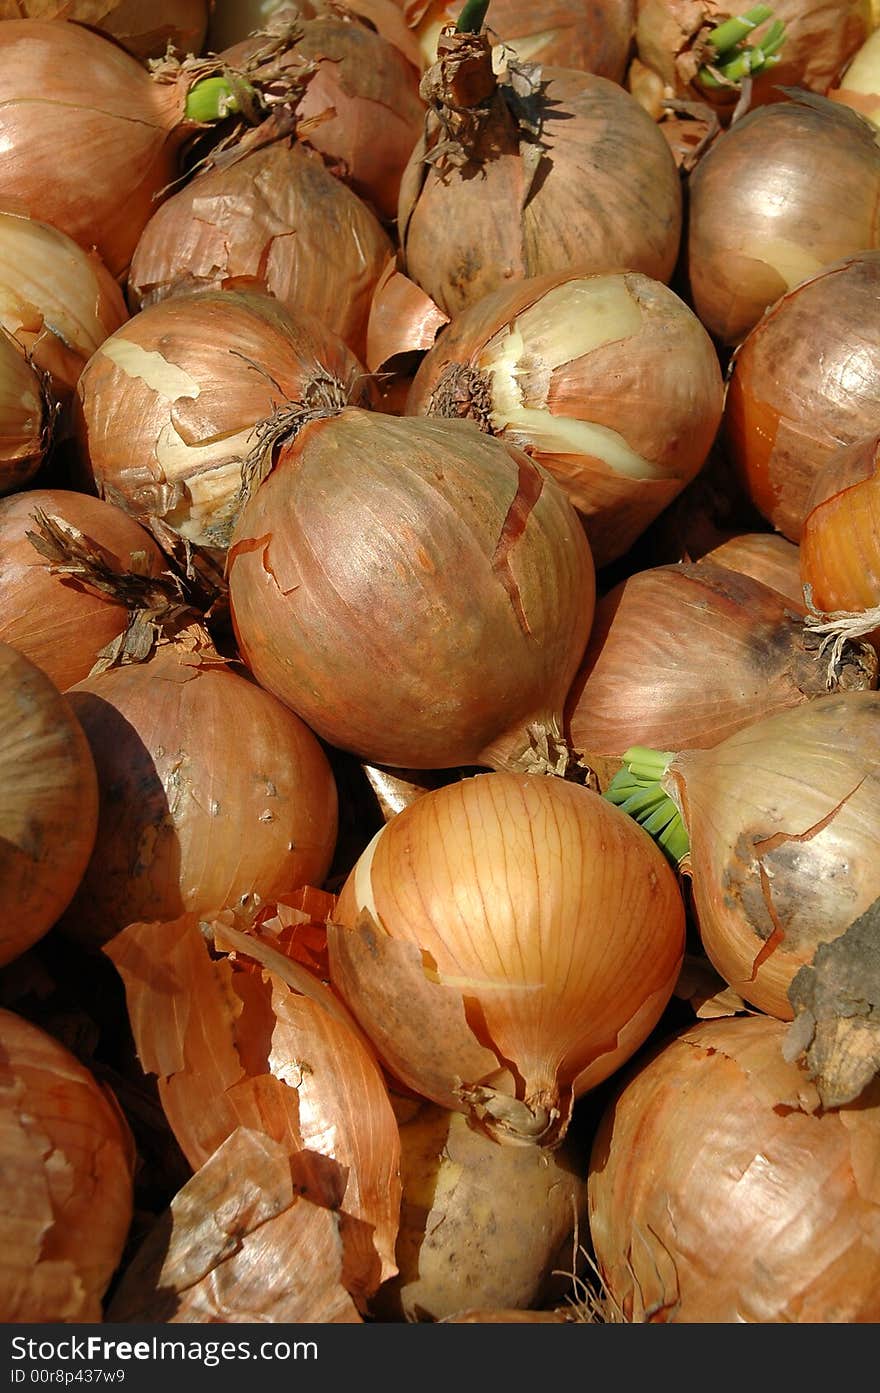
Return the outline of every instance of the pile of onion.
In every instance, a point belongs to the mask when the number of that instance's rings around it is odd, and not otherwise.
[[[838,614],[842,632],[860,632],[876,645],[880,639],[880,503],[880,435],[876,434],[832,454],[816,475],[806,507],[799,548],[801,581],[809,590],[813,608],[828,615]]]
[[[422,770],[466,766],[565,769],[568,755],[561,737],[562,704],[583,652],[592,622],[595,591],[593,560],[579,517],[559,485],[525,453],[463,421],[391,416],[350,407],[305,424],[279,451],[276,465],[243,505],[228,551],[229,606],[240,653],[259,683],[296,711],[323,739],[372,763]]]
[[[774,1020],[755,1016],[703,1022],[681,1032],[631,1069],[609,1105],[594,1140],[588,1179],[590,1233],[601,1280],[628,1321],[662,1323],[871,1323],[880,1319],[880,1193],[874,1159],[880,1146],[880,1083],[857,1106],[826,1110],[804,1071],[783,1057],[784,1027]]]
[[[722,417],[723,389],[720,365],[712,342],[692,310],[664,283],[635,272],[583,274],[574,270],[526,280],[489,294],[455,317],[422,359],[406,401],[409,414],[473,418],[486,430],[524,449],[555,476],[583,517],[597,567],[623,556],[643,530],[698,472],[707,457]]]
[[[0,496],[22,488],[35,476],[44,459],[50,439],[52,415],[44,390],[43,379],[31,363],[15,338],[4,328],[0,328]]]
[[[42,20],[59,19],[79,22],[109,35],[138,59],[163,58],[169,45],[185,55],[199,53],[204,42],[211,0],[0,0],[0,20],[25,18]]]
[[[821,97],[804,94],[799,98],[760,107],[739,119],[711,145],[690,174],[687,229],[687,269],[693,308],[711,333],[726,345],[738,344],[779,297],[844,256],[880,247],[880,154],[871,125]]]
[[[428,792],[379,830],[348,876],[327,931],[331,981],[372,1040],[391,1073],[410,1089],[440,1105],[461,1112],[497,1142],[555,1147],[566,1135],[574,1101],[614,1072],[646,1039],[667,1006],[680,968],[684,945],[684,906],[673,871],[647,834],[597,793],[571,782],[547,775],[485,773]]]
[[[8,1010],[0,1010],[0,1163],[5,1191],[0,1226],[0,1318],[5,1323],[100,1323],[104,1294],[120,1261],[133,1216],[134,1145],[129,1127],[114,1098],[66,1048],[42,1029]]]
[[[765,519],[791,541],[799,541],[810,494],[817,472],[835,450],[869,436],[877,427],[877,402],[880,389],[880,321],[875,313],[880,284],[880,251],[865,251],[827,267],[780,298],[747,336],[735,354],[727,391],[723,428],[727,450],[750,499]],[[852,325],[859,326],[855,343]]]
[[[509,63],[497,76],[493,70],[491,44],[485,30],[480,34],[447,34],[441,39],[438,60],[421,81],[428,103],[424,133],[411,154],[401,187],[398,220],[404,271],[450,316],[511,281],[574,268],[587,272],[628,269],[668,282],[675,267],[681,232],[681,190],[679,174],[668,145],[652,118],[624,88],[604,77],[558,66],[527,73]]]
[[[43,936],[55,923],[72,898],[83,877],[93,849],[98,823],[98,792],[95,767],[86,737],[70,705],[42,670],[11,646],[0,642],[0,965],[8,963]]]

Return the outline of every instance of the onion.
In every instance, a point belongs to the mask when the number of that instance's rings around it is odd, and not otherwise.
[[[880,324],[876,312],[880,283],[880,251],[865,251],[836,263],[782,296],[745,339],[734,357],[726,398],[724,430],[729,455],[752,502],[766,520],[792,542],[799,541],[809,495],[816,473],[833,451],[870,435],[877,427],[877,406],[880,377]]]
[[[880,152],[870,125],[823,98],[804,93],[800,98],[757,109],[739,120],[715,141],[690,175],[687,232],[687,267],[693,307],[710,332],[727,345],[740,343],[771,304],[803,281],[849,254],[880,247]]]
[[[70,537],[93,554],[112,579],[114,573],[158,576],[168,563],[151,536],[120,508],[92,496],[68,490],[31,488],[0,501],[0,640],[12,645],[44,671],[61,692],[89,675],[103,649],[126,631],[130,609],[120,594],[97,591],[72,575],[40,529],[40,514],[44,514],[52,527],[60,529],[62,545]]]
[[[129,52],[141,59],[164,57],[169,44],[180,52],[191,54],[200,52],[205,36],[210,0],[0,0],[0,20],[24,18],[46,20],[59,18],[78,21],[113,37]]]
[[[203,172],[173,194],[153,213],[135,248],[128,277],[129,298],[139,309],[171,295],[201,289],[243,288],[248,284],[265,289],[294,314],[313,315],[341,337],[357,357],[364,358],[371,293],[392,250],[388,236],[368,206],[326,169],[319,155],[291,139],[280,139]]]
[[[160,542],[165,530],[222,559],[237,515],[248,457],[269,447],[280,419],[296,417],[318,406],[368,402],[371,398],[364,368],[333,331],[305,314],[291,315],[278,301],[260,291],[208,290],[162,301],[139,312],[102,344],[83,372],[77,387],[77,427],[84,471],[97,491],[148,526],[158,526]]]
[[[85,735],[68,702],[40,669],[10,645],[0,642],[0,926],[0,966],[11,961],[51,929],[75,893],[88,864],[95,840],[98,818],[98,794],[95,768]]]
[[[590,1231],[601,1277],[628,1320],[664,1323],[864,1323],[880,1319],[880,1198],[873,1159],[880,1144],[880,1086],[858,1106],[825,1111],[805,1074],[782,1057],[783,1025],[764,1017],[744,1017],[696,1024],[656,1050],[629,1074],[609,1105],[595,1137],[589,1173]]]
[[[592,630],[581,668],[573,683],[566,708],[571,744],[589,765],[599,757],[621,756],[634,744],[666,750],[706,750],[758,719],[796,707],[827,692],[828,663],[815,640],[781,594],[752,578],[705,560],[646,569],[617,584],[598,601]],[[878,667],[873,650],[864,645],[848,647],[843,668],[833,681],[840,690],[858,690],[877,686]]]
[[[142,1068],[158,1076],[159,1096],[173,1133],[194,1170],[202,1166],[237,1127],[253,1128],[284,1147],[301,1191],[312,1201],[337,1211],[347,1226],[346,1284],[353,1295],[364,1299],[397,1270],[393,1254],[400,1212],[399,1135],[385,1080],[372,1050],[347,1011],[324,984],[305,969],[237,927],[235,915],[208,913],[200,926],[194,915],[168,923],[132,923],[106,949],[125,983],[129,1016]],[[208,933],[217,951],[211,956],[204,934]]]
[[[93,1323],[102,1321],[102,1299],[121,1258],[133,1214],[134,1145],[129,1128],[113,1098],[64,1046],[43,1030],[8,1010],[0,1010],[0,1160],[5,1190],[0,1229],[0,1316],[4,1323]]]
[[[880,603],[880,433],[833,453],[816,474],[807,504],[799,551],[801,580],[808,589],[814,606],[818,611],[851,613],[854,618],[863,611],[862,623],[857,625],[875,646],[880,642],[880,614],[875,613]]]
[[[224,50],[238,43],[280,17],[296,11],[296,5],[287,0],[213,0],[208,29],[208,43],[213,50]],[[421,68],[421,54],[417,40],[407,24],[397,0],[353,0],[344,7],[377,30],[380,35],[400,49],[414,67]]]
[[[600,567],[624,555],[644,529],[699,471],[707,456],[722,417],[723,387],[719,360],[710,339],[689,307],[663,283],[635,272],[583,275],[572,271],[526,280],[488,295],[457,316],[422,359],[408,398],[407,411],[429,415],[471,417],[486,430],[524,449],[555,476],[583,516],[596,565]]]
[[[798,546],[776,533],[762,532],[737,532],[712,547],[696,559],[697,564],[708,562],[720,565],[756,580],[776,591],[785,599],[787,607],[800,616],[807,613],[801,577],[801,556]]]
[[[63,921],[64,931],[84,944],[103,944],[135,919],[171,919],[185,912],[199,913],[259,896],[267,900],[309,883],[319,884],[329,869],[337,830],[336,789],[328,761],[316,738],[294,714],[229,666],[191,630],[184,630],[176,641],[160,645],[149,660],[102,671],[72,687],[66,694],[89,740],[97,767],[100,805],[98,829],[92,857]]]
[[[855,110],[874,126],[880,126],[880,30],[875,29],[867,37],[835,84],[826,92],[829,98]]]
[[[536,9],[522,0],[492,0],[488,31],[494,42],[512,51],[520,62],[531,62],[580,69],[622,83],[633,41],[635,22],[635,0],[601,0],[587,7],[582,0],[555,0]],[[465,0],[407,0],[404,10],[418,37],[425,68],[435,61],[441,30],[459,19]]]
[[[470,1127],[464,1115],[426,1102],[408,1104],[399,1100],[403,1195],[396,1253],[399,1273],[385,1281],[369,1304],[370,1314],[384,1321],[442,1320],[473,1304],[511,1309],[533,1307],[559,1294],[558,1262],[571,1254],[572,1230],[585,1221],[586,1189],[580,1155],[567,1142],[551,1154],[540,1148],[504,1146]]]
[[[565,68],[543,68],[536,74],[509,65],[497,77],[492,70],[492,48],[486,33],[445,36],[438,61],[423,77],[422,90],[429,102],[424,134],[412,152],[401,186],[398,219],[404,269],[450,316],[513,280],[576,268],[583,272],[630,269],[666,282],[675,268],[681,230],[681,180],[668,145],[650,117],[630,94],[609,79]]]
[[[21,488],[29,482],[40,468],[47,449],[51,416],[43,391],[42,380],[15,340],[4,328],[0,327],[0,496]]]
[[[573,508],[554,480],[520,450],[485,435],[471,422],[399,418],[350,407],[307,425],[280,452],[276,465],[243,507],[228,554],[230,612],[241,655],[259,683],[295,710],[323,739],[370,762],[416,770],[471,765],[564,769],[568,757],[560,736],[561,706],[583,651],[593,616],[595,581],[589,546]]]
[[[674,874],[645,833],[595,792],[565,780],[541,775],[490,773],[473,776],[425,794],[381,829],[348,875],[328,930],[331,981],[367,1032],[387,1066],[405,1086],[444,1107],[462,1112],[497,1141],[555,1147],[565,1138],[574,1100],[613,1073],[648,1037],[671,997],[684,949],[684,906]]]

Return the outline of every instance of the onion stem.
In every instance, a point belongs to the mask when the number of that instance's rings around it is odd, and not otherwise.
[[[187,119],[203,124],[211,123],[242,111],[239,96],[227,77],[214,75],[202,79],[194,84],[187,94],[185,106],[185,115]],[[254,89],[249,89],[252,96]]]
[[[744,15],[731,18],[718,25],[707,37],[707,42],[712,45],[719,57],[737,45],[760,25],[767,21],[772,16],[772,9],[766,5],[758,5]]]
[[[700,66],[697,76],[704,86],[716,88],[739,84],[745,77],[758,75],[778,63],[780,50],[785,38],[785,27],[782,21],[775,20],[760,44],[743,45],[742,40],[757,27],[772,17],[772,10],[766,4],[754,8],[745,15],[724,22],[709,34],[706,41],[716,51],[712,64]]]
[[[455,27],[455,33],[468,33],[479,34],[482,28],[490,0],[466,0]]]
[[[682,821],[679,808],[662,786],[661,781],[674,756],[674,752],[662,752],[639,746],[633,746],[622,755],[623,766],[613,778],[603,796],[637,821],[654,840],[677,870],[690,850],[689,837]]]

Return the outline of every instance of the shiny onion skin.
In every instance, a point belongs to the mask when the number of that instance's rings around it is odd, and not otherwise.
[[[14,648],[0,641],[0,967],[13,960],[44,935],[57,921],[76,891],[91,857],[98,823],[98,789],[95,766],[85,735],[70,705],[44,673]]]
[[[730,458],[751,501],[765,519],[790,541],[799,542],[809,496],[817,472],[835,450],[864,438],[877,428],[877,404],[880,391],[880,318],[876,312],[880,290],[880,251],[866,251],[840,261],[785,294],[768,310],[735,353],[728,385],[722,430]]]
[[[170,43],[179,53],[196,54],[200,52],[205,36],[210,0],[0,0],[0,20],[27,18],[32,19],[77,21],[112,37],[130,53],[141,60],[164,57]]]
[[[514,447],[486,435],[470,422],[393,417],[351,407],[307,425],[280,452],[276,465],[242,508],[228,554],[229,606],[240,653],[259,683],[296,711],[323,739],[372,763],[419,770],[474,765],[529,767],[542,740],[558,744],[563,701],[590,633],[595,593],[593,559],[576,513],[553,478]]]
[[[708,562],[721,565],[760,582],[781,594],[790,608],[795,614],[804,615],[806,611],[801,573],[801,557],[798,546],[775,532],[738,532],[717,543],[696,559],[697,564]]]
[[[880,607],[880,433],[833,453],[816,475],[808,503],[799,548],[801,581],[810,588],[813,605],[819,611],[854,613]],[[867,637],[876,644],[880,635],[876,629]]]
[[[114,277],[124,274],[139,236],[157,201],[179,173],[178,158],[184,142],[197,127],[183,120],[185,88],[174,83],[158,84],[137,59],[106,37],[78,24],[60,20],[8,19],[0,27],[0,185],[4,197],[27,209],[30,215],[61,229],[88,251],[94,246]]]
[[[319,742],[293,713],[216,657],[182,640],[161,646],[147,662],[110,669],[76,684],[66,695],[90,742],[98,775],[99,820],[93,855],[62,923],[66,934],[87,945],[101,945],[135,919],[167,920],[186,912],[202,912],[259,896],[266,900],[311,883],[319,886],[330,866],[337,832],[337,797],[332,771]]]
[[[859,1105],[825,1110],[805,1072],[783,1058],[784,1026],[764,1016],[698,1022],[655,1049],[628,1072],[609,1103],[594,1140],[588,1178],[590,1233],[602,1281],[628,1321],[656,1323],[872,1323],[880,1318],[880,1187],[875,1160],[880,1142],[880,1085],[875,1084]]]
[[[455,317],[422,359],[407,399],[407,413],[475,418],[483,428],[525,450],[554,475],[583,517],[597,568],[621,558],[650,523],[702,468],[723,416],[723,385],[719,360],[711,340],[691,309],[663,283],[636,272],[585,275],[571,271],[526,280],[489,294]]]
[[[137,310],[173,295],[201,289],[243,288],[249,284],[266,290],[293,314],[312,314],[343,339],[358,358],[364,359],[371,295],[388,258],[393,255],[391,240],[370,208],[326,168],[319,154],[290,139],[282,139],[242,155],[231,163],[199,173],[158,207],[144,228],[133,255],[127,282],[130,300]]]
[[[612,1074],[647,1038],[669,1002],[684,950],[684,907],[675,874],[644,830],[597,793],[555,776],[487,772],[427,793],[381,829],[350,872],[327,930],[331,981],[372,1040],[395,1079],[441,1106],[459,1111],[500,1143],[558,1146],[566,1134],[574,1100]]]
[[[82,373],[77,387],[76,428],[84,476],[89,486],[148,526],[155,518],[179,538],[223,556],[238,513],[245,461],[259,442],[257,427],[285,410],[303,410],[315,391],[337,406],[351,399],[360,405],[371,400],[366,371],[337,335],[311,316],[290,314],[279,301],[259,290],[207,290],[165,300],[141,310],[102,344]]]
[[[71,1053],[46,1031],[8,1010],[0,1009],[0,1162],[5,1190],[0,1223],[0,1319],[5,1323],[97,1323],[103,1320],[102,1299],[120,1262],[133,1216],[134,1141],[115,1099]]]
[[[463,165],[424,162],[443,138],[438,115],[429,108],[424,134],[413,151],[402,181],[398,217],[404,271],[450,316],[511,281],[576,268],[589,272],[628,269],[668,282],[676,264],[681,233],[681,183],[673,155],[653,120],[623,87],[607,79],[569,68],[542,68],[540,94],[532,95],[541,129],[540,147],[517,126],[497,85],[489,105],[491,114],[472,138],[465,135],[459,144],[468,161]]]
[[[15,339],[4,329],[0,328],[0,497],[20,489],[30,482],[42,464],[48,446],[48,424],[50,416],[41,378]]]
[[[30,488],[0,500],[0,640],[12,645],[42,669],[61,692],[88,676],[102,649],[122,634],[130,617],[126,604],[55,569],[29,538],[27,533],[39,534],[35,513],[42,511],[66,530],[77,532],[119,572],[158,576],[169,563],[151,536],[121,508],[92,496],[71,490]]]
[[[683,751],[674,758],[661,782],[682,810],[689,835],[693,900],[703,949],[718,972],[747,1003],[784,1021],[795,1016],[788,990],[798,969],[812,962],[818,946],[838,940],[880,895],[878,794],[880,790],[880,692],[866,691],[826,695],[753,723],[708,750]]]
[[[567,701],[567,728],[572,746],[589,764],[591,757],[619,756],[636,744],[659,750],[708,749],[754,721],[827,694],[828,663],[783,595],[759,581],[707,560],[645,569],[618,583],[598,601],[590,641]],[[877,687],[877,662],[856,648],[840,682],[848,691]]]
[[[871,125],[835,104],[814,96],[810,99],[784,101],[750,111],[716,139],[690,174],[686,242],[686,262],[692,304],[703,324],[723,344],[734,345],[742,341],[768,307],[799,284],[849,254],[880,247],[880,154]]]

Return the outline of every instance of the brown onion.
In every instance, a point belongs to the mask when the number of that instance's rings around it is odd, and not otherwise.
[[[162,301],[139,312],[104,342],[83,371],[77,387],[77,427],[84,471],[101,496],[119,505],[147,526],[161,525],[181,539],[223,557],[240,506],[243,476],[250,454],[261,451],[261,425],[272,439],[275,417],[296,416],[317,406],[367,403],[372,397],[364,368],[334,332],[309,316],[289,313],[279,301],[258,290],[207,290]]]
[[[98,822],[98,791],[94,762],[84,733],[71,707],[43,671],[7,643],[0,643],[0,908],[0,965],[8,963],[51,929],[72,898],[86,870],[94,844]]]
[[[826,268],[779,299],[744,340],[734,357],[726,398],[724,429],[729,455],[750,498],[763,517],[792,542],[799,541],[807,503],[816,473],[834,450],[868,436],[877,426],[877,405],[880,388],[880,320],[877,315],[877,299],[880,292],[880,251],[865,251]]]
[[[63,534],[74,536],[113,572],[157,577],[168,562],[151,536],[122,509],[86,494],[68,490],[31,488],[0,500],[0,637],[38,665],[61,691],[88,676],[103,649],[124,632],[130,615],[124,598],[94,588],[64,571],[62,563],[51,561],[41,535],[39,513],[44,513]]]
[[[626,90],[606,78],[566,68],[543,68],[539,74],[493,73],[491,47],[485,32],[481,35],[448,35],[437,63],[423,78],[422,89],[430,99],[424,133],[413,151],[402,182],[398,218],[404,269],[450,316],[511,281],[577,267],[581,271],[634,270],[665,282],[672,276],[681,234],[681,181],[669,147],[651,118]]]
[[[47,449],[51,416],[45,397],[41,378],[17,342],[4,328],[0,328],[0,496],[20,489],[32,479],[41,466]]]
[[[622,557],[645,528],[699,471],[707,456],[722,417],[723,389],[720,365],[713,344],[691,309],[667,285],[635,272],[585,275],[575,270],[527,280],[492,293],[456,316],[421,360],[407,401],[410,414],[475,418],[482,428],[524,449],[555,476],[583,517],[597,567]]]
[[[248,152],[230,163],[205,170],[174,192],[155,212],[143,230],[133,255],[127,283],[132,304],[139,309],[172,295],[200,289],[242,288],[249,284],[267,290],[295,315],[303,312],[322,320],[327,328],[337,333],[360,359],[364,358],[371,293],[392,250],[388,235],[367,205],[326,169],[320,155],[288,137]]]
[[[141,59],[164,57],[169,44],[184,54],[199,53],[205,36],[210,0],[0,0],[0,20],[24,18],[43,20],[58,19],[77,21],[111,36],[129,52]]]
[[[589,546],[574,509],[552,477],[516,448],[486,435],[470,422],[393,417],[348,406],[336,414],[307,424],[280,452],[276,465],[242,508],[228,554],[230,608],[240,653],[259,682],[301,715],[322,738],[373,763],[416,769],[488,764],[494,767],[564,767],[568,758],[560,739],[561,706],[584,648],[592,619],[596,583]]]
[[[66,695],[91,744],[98,775],[100,810],[93,855],[62,923],[66,933],[87,944],[104,944],[129,923],[142,919],[163,920],[261,898],[277,897],[304,884],[320,884],[330,866],[337,830],[337,791],[327,758],[315,736],[294,714],[223,661],[190,630],[160,646],[147,661],[101,671],[71,688]]]
[[[775,1021],[756,1016],[700,1023],[679,1033],[630,1071],[608,1106],[594,1141],[589,1173],[590,1232],[601,1278],[629,1321],[663,1323],[860,1323],[880,1320],[880,1193],[874,1161],[880,1144],[880,1085],[857,1106],[825,1111],[805,1072],[782,1058],[784,1027]]]
[[[796,614],[804,615],[806,611],[800,568],[801,558],[798,546],[777,533],[763,532],[736,532],[719,542],[695,559],[697,563],[710,562],[720,565],[756,580],[778,592]]]
[[[566,1134],[574,1100],[613,1073],[648,1037],[671,997],[684,949],[684,906],[674,874],[648,836],[621,811],[587,788],[547,775],[487,773],[428,792],[380,829],[349,875],[328,928],[331,981],[366,1031],[389,1068],[407,1087],[447,1108],[462,1112],[497,1141],[555,1147]]]
[[[212,0],[208,31],[208,43],[212,50],[224,50],[261,30],[281,16],[295,15],[297,11],[295,0]],[[398,48],[415,68],[421,68],[421,55],[417,39],[408,26],[397,0],[351,0],[344,8],[352,12]]]
[[[808,96],[756,109],[738,120],[712,144],[690,175],[686,243],[687,269],[693,306],[706,328],[724,344],[739,344],[775,300],[827,266],[852,253],[880,247],[880,152],[870,125],[823,98]]]
[[[816,474],[808,501],[799,549],[801,581],[808,588],[813,606],[820,611],[857,615],[864,610],[867,627],[861,629],[875,646],[880,640],[880,614],[873,613],[880,605],[880,434],[833,453]]]
[[[120,1261],[133,1216],[134,1143],[128,1126],[114,1098],[68,1050],[42,1029],[8,1010],[0,1010],[0,1163],[5,1189],[0,1225],[0,1318],[5,1323],[101,1322],[103,1296]]]

